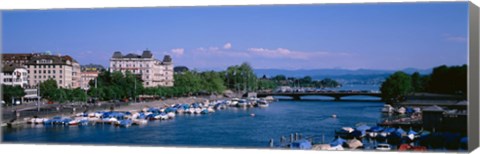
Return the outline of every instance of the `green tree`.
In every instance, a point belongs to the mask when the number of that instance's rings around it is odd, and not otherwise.
[[[25,96],[25,93],[23,88],[19,86],[3,85],[2,86],[2,90],[3,100],[4,100],[6,104],[10,104],[11,106],[12,100],[13,99],[17,99],[22,97]]]
[[[412,87],[414,92],[420,92],[424,91],[424,86],[423,88],[424,84],[422,82],[422,78],[419,72],[414,72],[411,77],[412,81]]]
[[[444,65],[434,68],[432,74],[430,75],[430,79],[428,85],[428,91],[431,92],[435,93],[454,94],[458,94],[466,96],[467,90],[467,65],[457,66],[453,66],[449,67],[445,65]]]
[[[405,73],[400,71],[396,72],[387,78],[382,84],[380,89],[382,94],[382,99],[388,102],[389,103],[397,103],[395,102],[403,101],[405,96],[411,92],[412,92],[413,87],[412,89],[411,77]]]
[[[59,97],[54,97],[58,91],[57,92],[58,86],[56,81],[52,79],[49,79],[45,81],[40,83],[40,93],[41,97],[50,100],[54,100]]]

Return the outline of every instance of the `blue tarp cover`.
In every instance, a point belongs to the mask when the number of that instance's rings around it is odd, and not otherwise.
[[[295,149],[310,149],[312,148],[312,144],[307,140],[298,140],[292,143],[290,148]]]
[[[341,145],[346,142],[345,140],[339,137],[338,138],[331,142],[330,145],[330,146],[334,147],[335,146]]]

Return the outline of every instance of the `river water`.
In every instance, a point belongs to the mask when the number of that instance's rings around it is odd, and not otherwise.
[[[122,128],[109,125],[81,126],[47,126],[38,125],[34,126],[27,125],[23,127],[2,129],[3,142],[28,143],[50,143],[73,144],[132,145],[177,146],[204,147],[235,147],[258,148],[268,148],[269,141],[272,137],[277,144],[281,135],[288,138],[289,134],[298,132],[305,136],[314,136],[314,142],[321,142],[323,133],[326,142],[330,142],[334,137],[334,130],[346,126],[354,126],[359,123],[365,123],[371,126],[381,120],[381,109],[384,103],[377,101],[344,101],[336,102],[328,100],[308,100],[304,101],[282,100],[273,103],[267,108],[254,108],[244,109],[232,107],[205,115],[177,115],[175,119],[163,121],[152,121],[143,126],[134,126],[127,128]],[[332,118],[333,114],[337,114],[337,118]],[[252,112],[256,116],[251,116]]]

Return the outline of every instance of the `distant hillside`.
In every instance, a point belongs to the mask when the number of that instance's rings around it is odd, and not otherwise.
[[[323,69],[301,70],[293,70],[271,69],[254,69],[255,73],[260,77],[264,75],[268,77],[279,75],[284,75],[287,77],[299,77],[310,76],[314,79],[318,80],[326,78],[331,78],[343,83],[374,84],[382,83],[384,79],[395,72],[397,71],[392,70],[383,70],[361,69],[356,70],[340,69]],[[406,73],[411,74],[417,71],[421,74],[430,74],[432,71],[432,69],[423,69],[408,68],[401,70]]]
[[[257,76],[261,76],[265,75],[269,77],[281,74],[286,76],[289,77],[301,77],[309,75],[310,76],[334,76],[355,75],[380,75],[391,74],[395,72],[394,70],[384,70],[362,69],[355,70],[341,69],[322,69],[300,70],[292,70],[272,69],[256,69],[254,70],[257,75]],[[422,74],[430,74],[432,71],[432,69],[424,69],[407,68],[400,71],[403,71],[409,74],[413,73],[417,71]]]

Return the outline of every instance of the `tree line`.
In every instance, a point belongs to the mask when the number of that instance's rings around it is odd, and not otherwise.
[[[131,100],[139,97],[139,95],[147,95],[161,97],[175,97],[212,94],[221,94],[228,89],[237,92],[246,92],[266,90],[271,90],[279,86],[290,86],[313,87],[323,88],[324,87],[337,87],[341,84],[331,79],[317,80],[313,80],[309,75],[302,78],[285,77],[284,75],[279,75],[269,78],[265,76],[258,78],[255,74],[251,66],[247,63],[241,63],[243,64],[231,66],[223,71],[207,71],[201,72],[194,70],[190,71],[186,70],[174,74],[174,87],[144,87],[142,83],[141,76],[136,75],[129,71],[124,73],[117,71],[111,72],[107,70],[102,70],[96,79],[89,82],[90,88],[87,92],[79,88],[73,89],[66,89],[58,87],[56,81],[52,79],[46,80],[40,84],[41,94],[42,98],[52,101],[65,102],[85,101],[89,98],[95,98],[99,100]],[[18,94],[14,97],[21,97],[25,94]],[[10,98],[10,96],[5,97],[8,93],[4,93],[4,98]]]
[[[421,75],[420,73],[416,72],[411,75],[405,73],[400,71],[393,74],[388,77],[382,84],[380,90],[382,93],[382,99],[390,103],[394,103],[404,101],[406,96],[413,93],[423,92],[443,94],[447,94],[458,95],[466,98],[467,90],[467,65],[457,66],[449,66],[443,65],[434,68],[431,74],[427,75]]]

